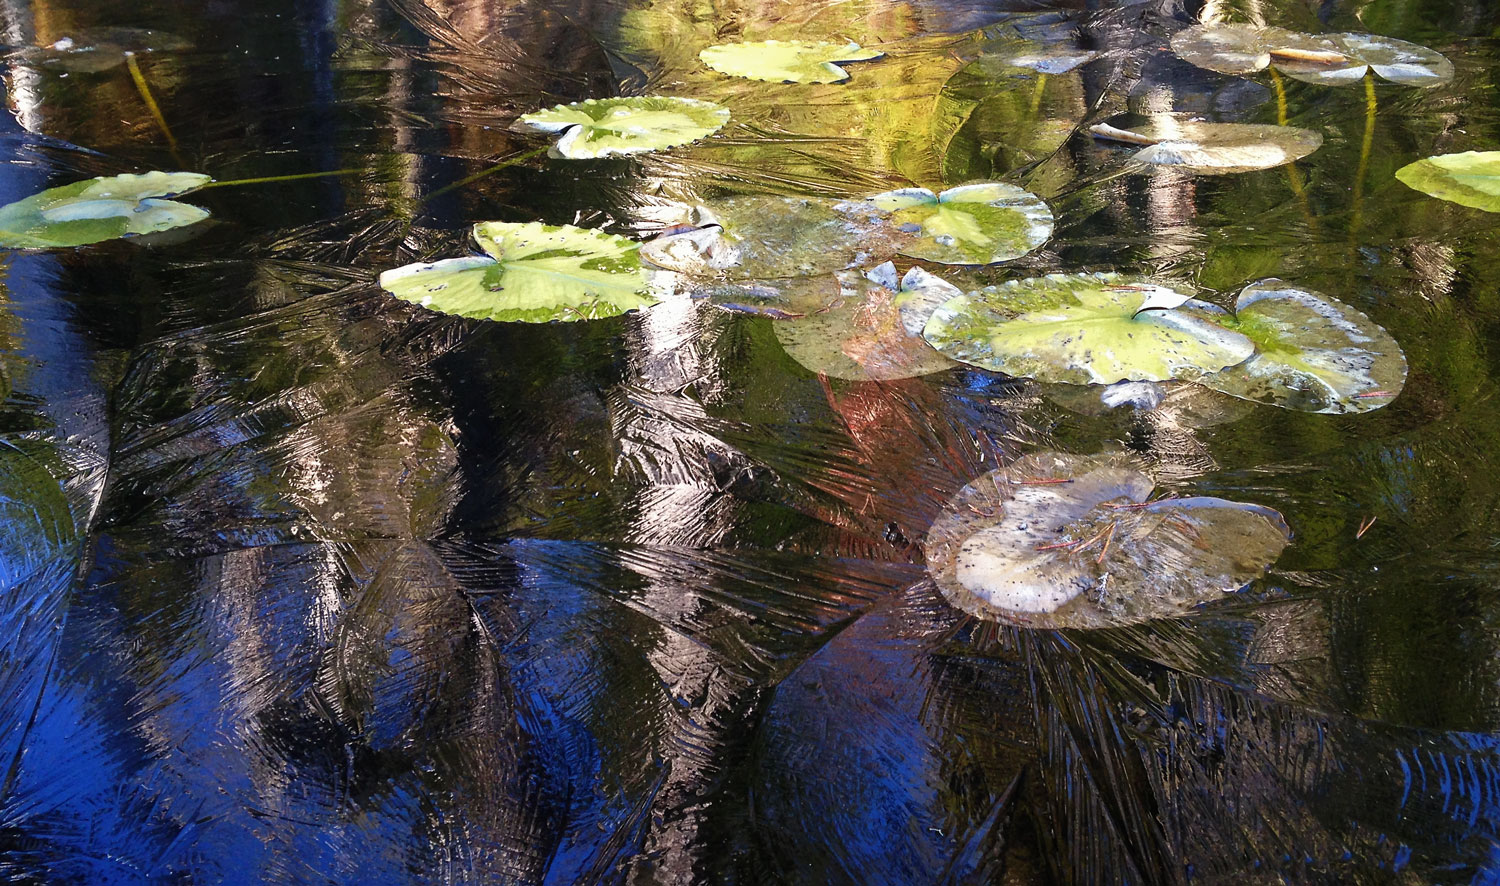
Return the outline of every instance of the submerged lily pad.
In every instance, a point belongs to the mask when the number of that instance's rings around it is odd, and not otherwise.
[[[1500,212],[1500,151],[1471,151],[1428,157],[1404,166],[1395,173],[1396,178],[1411,188],[1441,199],[1490,212]]]
[[[516,121],[519,129],[561,135],[552,151],[554,156],[572,159],[586,159],[658,151],[690,143],[717,132],[729,119],[729,110],[711,102],[688,98],[657,96],[638,96],[606,99],[591,99],[523,115]]]
[[[1389,333],[1361,312],[1324,295],[1291,287],[1274,278],[1247,285],[1237,299],[1234,318],[1218,321],[1254,340],[1258,353],[1245,362],[1199,380],[1201,384],[1230,395],[1294,410],[1323,413],[1366,412],[1389,404],[1402,390],[1408,370],[1403,353]]]
[[[958,492],[930,529],[925,550],[930,574],[951,604],[981,618],[1040,628],[1100,628],[1178,616],[1261,578],[1289,541],[1290,533],[1280,513],[1266,507],[1205,497],[1148,500],[1155,484],[1133,458],[1118,454],[1086,456],[1038,452],[979,478]]]
[[[700,52],[700,59],[709,67],[721,73],[759,81],[806,83],[832,83],[848,79],[849,74],[835,63],[862,61],[879,58],[884,54],[879,51],[866,49],[853,42],[841,44],[828,42],[767,40],[758,42],[723,44],[708,47]]]
[[[979,183],[950,188],[938,194],[922,187],[893,190],[869,198],[869,202],[879,210],[890,213],[890,224],[897,230],[913,237],[899,247],[901,253],[916,258],[948,264],[992,264],[1022,257],[1044,243],[1052,233],[1054,220],[1050,208],[1041,198],[1016,186],[1003,183]]]
[[[1011,65],[1051,75],[1066,73],[1096,59],[1101,55],[1098,51],[1082,49],[1064,45],[1057,46],[1043,46],[1005,54],[1001,57]]]
[[[1321,134],[1307,129],[1266,124],[1207,123],[1164,117],[1126,130],[1103,123],[1090,128],[1091,134],[1103,139],[1142,146],[1131,158],[1131,163],[1147,166],[1165,166],[1206,174],[1226,174],[1254,171],[1291,163],[1314,152],[1324,142]]]
[[[935,348],[957,361],[1013,376],[1075,384],[1109,384],[1125,380],[1144,381],[1194,379],[1246,360],[1256,349],[1250,339],[1191,313],[1170,309],[1142,310],[1153,301],[1182,304],[1188,298],[1163,287],[1110,274],[1057,274],[994,285],[953,299],[936,309],[923,334]]]
[[[961,293],[956,287],[915,267],[897,282],[894,265],[886,263],[862,277],[847,272],[839,277],[844,290],[841,300],[821,313],[775,323],[776,336],[790,356],[809,370],[836,378],[851,380],[890,380],[925,375],[951,368],[955,363],[935,350],[910,329],[920,329],[933,306]]]
[[[1388,37],[1360,33],[1304,34],[1274,27],[1261,27],[1245,24],[1203,24],[1184,29],[1173,36],[1170,44],[1177,55],[1196,66],[1228,74],[1250,74],[1272,66],[1295,79],[1326,85],[1343,85],[1360,81],[1368,70],[1394,83],[1422,87],[1436,86],[1451,80],[1454,68],[1444,56],[1429,48]]]
[[[872,235],[885,227],[881,214],[853,204],[815,198],[745,194],[713,202],[689,212],[691,227],[644,243],[642,256],[656,266],[686,274],[744,280],[794,277],[830,273],[867,261],[870,247],[879,243]]]
[[[606,318],[658,303],[651,293],[651,280],[639,262],[639,243],[595,230],[530,223],[483,222],[474,226],[473,236],[488,255],[413,264],[381,273],[378,284],[400,299],[446,314],[501,321],[542,322]]]
[[[158,30],[117,27],[77,30],[45,46],[23,47],[12,55],[23,63],[54,68],[72,73],[96,73],[112,69],[124,63],[129,55],[191,48],[192,43],[182,37]]]
[[[193,224],[208,218],[209,212],[203,208],[167,199],[203,187],[212,179],[200,173],[154,172],[94,178],[55,188],[0,207],[0,248],[41,248],[78,246],[122,237],[154,233]]]

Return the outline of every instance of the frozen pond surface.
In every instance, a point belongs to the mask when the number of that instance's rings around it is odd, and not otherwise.
[[[1205,10],[1158,1],[1094,8],[964,0],[691,3],[686,0],[4,1],[7,114],[0,117],[0,204],[89,176],[181,168],[228,180],[345,169],[344,175],[201,191],[212,219],[156,240],[0,255],[0,880],[28,883],[794,883],[819,884],[1500,883],[1500,238],[1493,215],[1418,194],[1394,170],[1431,154],[1498,148],[1496,12],[1471,0],[1216,4],[1208,13],[1302,30],[1381,33],[1435,48],[1454,62],[1455,79],[1436,88],[1338,86],[1216,74],[1177,60],[1167,43]],[[390,298],[374,284],[382,269],[468,253],[474,221],[569,223],[645,237],[685,204],[753,193],[842,199],[996,178],[1027,188],[1050,203],[1057,227],[1040,251],[985,269],[928,268],[966,286],[1083,270],[1155,276],[1224,306],[1250,281],[1275,276],[1363,311],[1401,344],[1410,374],[1393,403],[1362,415],[1309,414],[1226,398],[1104,410],[1090,395],[959,366],[892,382],[820,377],[786,354],[773,319],[683,298],[614,319],[542,326],[454,319]],[[986,473],[1034,452],[1131,452],[1163,492],[1274,507],[1294,535],[1264,579],[1179,617],[1091,631],[1032,630],[980,620],[950,605],[924,569],[924,536],[955,493]],[[504,161],[545,143],[510,130],[518,114],[586,98],[647,92],[705,98],[732,109],[730,124],[698,144],[629,159]],[[1166,167],[1120,175],[1125,150],[1087,137],[1087,126],[1126,114],[1303,127],[1324,143],[1295,165],[1214,177]],[[757,39],[851,39],[886,56],[848,64],[845,83],[793,85],[727,78],[697,61],[708,44]],[[133,50],[176,147],[144,103],[119,47]],[[90,58],[27,49],[64,40],[107,46]]]

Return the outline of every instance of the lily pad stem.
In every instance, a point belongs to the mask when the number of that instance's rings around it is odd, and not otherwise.
[[[148,83],[136,59],[134,52],[126,51],[124,55],[129,73],[148,110],[166,138],[171,153],[180,166],[185,166],[178,152],[177,142],[167,123],[159,106],[155,100]]]
[[[338,170],[275,176],[260,177],[210,182],[196,190],[203,190],[214,188],[302,180],[316,178],[358,174],[366,170],[359,168],[350,168]]]
[[[1312,213],[1300,171],[1295,164],[1287,164],[1285,167],[1290,187],[1301,203],[1304,217],[1311,231],[1318,228],[1316,217]],[[1277,125],[1286,126],[1289,120],[1287,98],[1283,79],[1275,67],[1269,69],[1277,101]]]
[[[1042,72],[1038,75],[1031,99],[1030,106],[1030,113],[1032,116],[1036,115],[1039,109],[1043,93],[1048,81],[1048,74]]]
[[[548,152],[550,146],[544,146],[509,157],[495,164],[469,176],[451,183],[428,194],[417,203],[419,207],[441,195],[470,184],[501,170],[518,164]]]
[[[1365,124],[1359,161],[1353,186],[1352,207],[1349,236],[1350,246],[1355,244],[1362,219],[1362,201],[1364,181],[1366,177],[1373,146],[1374,129],[1377,115],[1377,101],[1373,71],[1367,71],[1364,78],[1366,97],[1366,107]]]

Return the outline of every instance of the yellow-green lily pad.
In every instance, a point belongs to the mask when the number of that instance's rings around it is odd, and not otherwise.
[[[850,74],[837,64],[880,58],[884,53],[863,48],[855,42],[837,43],[818,41],[768,41],[722,44],[706,47],[698,56],[709,67],[721,73],[759,81],[805,83],[832,83],[847,80]]]
[[[986,265],[1017,259],[1036,249],[1051,236],[1054,223],[1052,211],[1041,198],[1014,185],[995,182],[965,184],[939,193],[923,188],[898,189],[873,196],[867,202],[890,215],[889,223],[895,230],[910,237],[898,247],[902,255],[948,264]]]
[[[400,299],[446,314],[508,322],[549,322],[605,318],[657,304],[652,278],[641,265],[637,242],[595,230],[537,223],[484,222],[474,225],[473,237],[487,254],[404,266],[380,274],[379,285]]]
[[[929,344],[954,360],[1011,376],[1074,384],[1110,384],[1121,381],[1192,380],[1242,362],[1256,351],[1251,339],[1192,313],[1167,306],[1188,303],[1189,297],[1158,285],[1113,274],[1056,274],[993,285],[949,300],[935,310],[923,333]]]
[[[1441,199],[1490,212],[1500,212],[1500,151],[1471,151],[1433,156],[1406,165],[1395,173],[1396,178],[1411,188]]]
[[[1244,362],[1198,380],[1202,385],[1240,398],[1300,411],[1324,413],[1368,412],[1390,403],[1403,389],[1408,368],[1401,349],[1388,332],[1356,309],[1320,293],[1299,289],[1272,278],[1247,285],[1237,299],[1234,318],[1216,320],[1256,342],[1257,354]]]
[[[697,141],[718,131],[729,120],[729,110],[711,102],[690,98],[659,96],[630,97],[586,100],[523,115],[516,122],[521,130],[560,135],[551,152],[553,156],[571,159],[588,159],[659,151]]]
[[[196,223],[209,217],[207,209],[167,199],[204,187],[212,178],[198,173],[152,171],[145,173],[100,177],[53,188],[0,207],[0,248],[46,248],[79,246],[116,238],[155,233]]]

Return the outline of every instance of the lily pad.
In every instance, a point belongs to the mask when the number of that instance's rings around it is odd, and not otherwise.
[[[1038,452],[981,477],[959,491],[930,529],[926,546],[927,568],[950,603],[981,618],[1038,628],[1101,628],[1179,616],[1199,605],[1236,591],[1262,576],[1288,543],[1290,533],[1280,513],[1266,507],[1206,497],[1148,499],[1155,484],[1133,458],[1118,454],[1086,456]]]
[[[1429,48],[1388,37],[1359,33],[1305,34],[1274,27],[1261,27],[1245,24],[1205,24],[1184,29],[1173,36],[1170,44],[1177,55],[1196,66],[1228,74],[1250,74],[1272,66],[1295,79],[1326,85],[1343,85],[1358,82],[1369,70],[1394,83],[1422,87],[1436,86],[1451,80],[1454,68],[1444,56]]]
[[[821,313],[775,323],[775,334],[789,355],[809,370],[836,378],[851,380],[889,380],[926,375],[954,367],[954,363],[908,329],[924,322],[931,306],[960,293],[954,286],[914,268],[898,283],[893,265],[886,263],[862,277],[848,272],[839,276],[843,289],[842,300]]]
[[[705,48],[699,55],[704,64],[721,73],[759,81],[806,83],[833,83],[848,79],[849,74],[835,63],[870,60],[883,56],[880,51],[865,49],[853,42],[841,44],[829,42],[768,40],[757,42],[721,44]]]
[[[1314,152],[1324,142],[1320,133],[1302,128],[1264,124],[1212,123],[1161,117],[1128,130],[1102,123],[1091,127],[1089,132],[1098,138],[1142,146],[1131,158],[1132,163],[1147,166],[1166,166],[1204,174],[1226,174],[1254,171],[1291,163]]]
[[[128,174],[90,179],[55,188],[0,207],[0,248],[41,248],[78,246],[122,237],[154,233],[193,224],[206,219],[210,213],[203,208],[167,199],[200,188],[212,180],[209,176],[197,173],[153,171],[141,174]]]
[[[755,280],[827,274],[869,261],[871,249],[881,245],[877,234],[886,228],[883,214],[862,205],[808,197],[785,197],[766,195],[746,195],[726,198],[684,213],[692,223],[685,229],[644,243],[642,256],[656,266],[690,275]]]
[[[1255,341],[1257,354],[1245,362],[1199,380],[1203,385],[1233,396],[1295,410],[1322,413],[1368,412],[1390,403],[1403,388],[1408,369],[1403,353],[1389,333],[1361,312],[1320,293],[1294,288],[1274,278],[1247,285],[1237,299],[1234,318],[1218,321]]]
[[[923,334],[936,349],[958,361],[1008,375],[1069,384],[1109,384],[1127,380],[1138,381],[1191,380],[1245,361],[1255,352],[1251,339],[1192,313],[1172,309],[1142,310],[1144,305],[1169,293],[1182,304],[1188,297],[1156,285],[1111,274],[1055,274],[992,286],[954,298],[937,308]]]
[[[937,194],[925,188],[898,189],[873,196],[868,201],[879,210],[890,213],[890,224],[897,230],[913,237],[898,248],[903,255],[948,264],[991,264],[1019,258],[1036,249],[1051,236],[1054,221],[1052,211],[1042,199],[1014,185],[1002,183],[977,183],[954,187]]]
[[[1471,151],[1428,157],[1404,166],[1395,173],[1396,178],[1411,188],[1441,199],[1490,212],[1500,212],[1500,151]]]
[[[553,156],[572,159],[590,159],[663,150],[699,140],[719,130],[729,119],[729,110],[711,102],[688,98],[657,96],[639,96],[607,99],[591,99],[523,115],[516,124],[523,130],[561,135],[551,152]]]
[[[649,275],[639,263],[639,243],[595,230],[530,223],[483,222],[474,226],[473,235],[487,255],[413,264],[381,273],[378,284],[396,297],[436,311],[459,316],[511,322],[547,322],[605,318],[656,304]]]
[[[1380,77],[1397,84],[1424,88],[1438,86],[1450,81],[1454,74],[1453,66],[1447,58],[1432,49],[1393,38],[1369,34],[1341,33],[1319,36],[1330,44],[1332,51],[1343,54],[1349,61],[1343,62],[1323,61],[1273,51],[1272,62],[1278,70],[1296,79],[1324,85],[1341,85],[1358,82],[1369,69]]]

